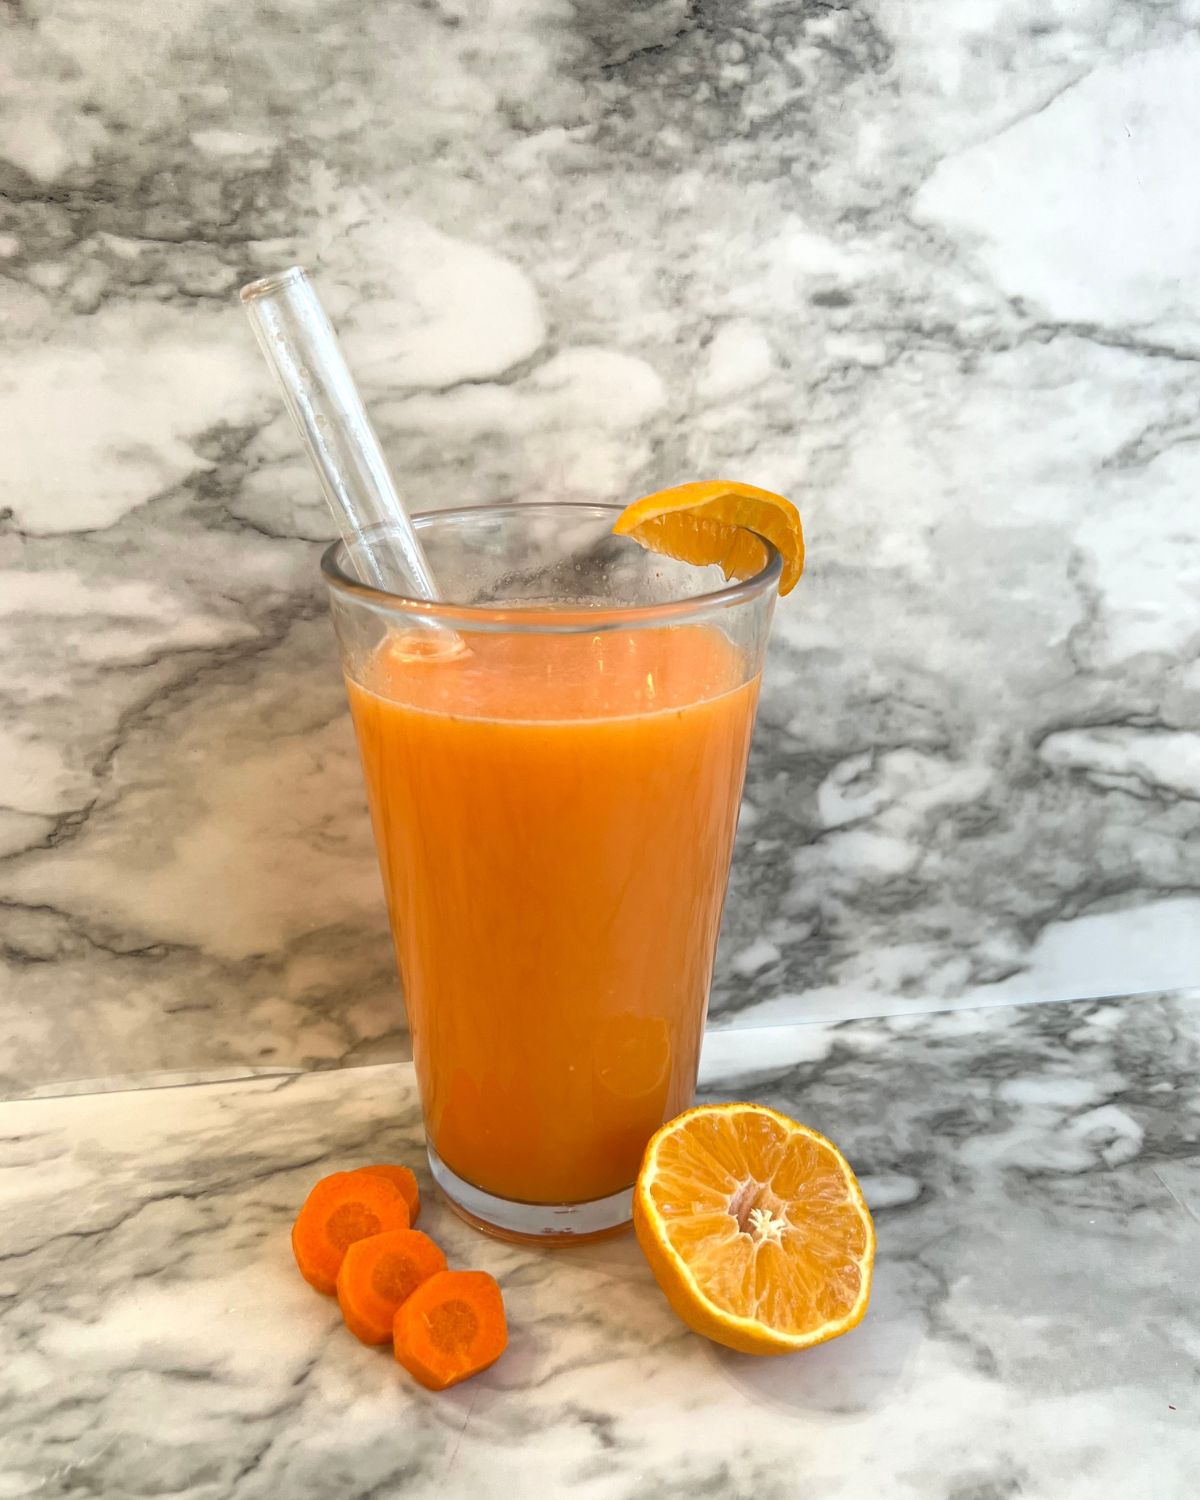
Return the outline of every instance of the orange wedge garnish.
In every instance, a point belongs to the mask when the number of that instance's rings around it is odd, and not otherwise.
[[[805,551],[801,519],[795,505],[778,494],[741,483],[725,481],[705,481],[680,485],[642,498],[625,508],[613,529],[616,534],[631,536],[649,550],[697,565],[719,564],[728,578],[746,579],[764,567],[765,558],[759,537],[768,540],[780,553],[784,564],[779,589],[781,596],[791,591],[803,571]]]
[[[634,1224],[640,1246],[674,1311],[693,1330],[721,1344],[750,1354],[780,1354],[809,1347],[845,1333],[861,1321],[869,1300],[875,1245],[874,1226],[854,1173],[842,1155],[825,1137],[777,1112],[755,1104],[736,1103],[693,1108],[661,1128],[649,1143],[634,1194]]]

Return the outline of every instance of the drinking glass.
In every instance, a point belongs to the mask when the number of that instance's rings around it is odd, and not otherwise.
[[[781,564],[765,540],[755,575],[730,584],[719,570],[673,561],[611,534],[619,506],[527,502],[434,512],[413,519],[443,599],[435,603],[388,594],[359,581],[353,543],[336,542],[323,559],[408,1014],[433,1176],[454,1207],[477,1226],[510,1239],[573,1240],[610,1233],[629,1222],[632,1188],[649,1136],[691,1102],[761,671]]]

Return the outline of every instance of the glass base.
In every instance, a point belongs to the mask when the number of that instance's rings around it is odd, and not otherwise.
[[[535,1204],[499,1198],[470,1184],[447,1167],[430,1144],[426,1150],[434,1181],[456,1214],[483,1232],[506,1241],[562,1246],[592,1242],[625,1232],[631,1225],[633,1186],[607,1197],[580,1203],[556,1204]]]

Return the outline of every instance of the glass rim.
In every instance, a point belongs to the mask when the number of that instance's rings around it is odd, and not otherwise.
[[[651,624],[750,601],[769,587],[777,591],[782,571],[782,556],[768,538],[755,533],[766,551],[765,565],[747,579],[728,582],[715,589],[651,604],[558,610],[541,605],[478,605],[430,601],[388,592],[350,575],[338,560],[347,547],[344,539],[336,539],[324,549],[319,563],[328,588],[370,606],[417,620],[450,622],[478,629],[501,626],[513,630],[566,632],[616,628],[626,624]],[[537,500],[483,503],[415,513],[411,519],[418,533],[442,521],[497,516],[568,511],[618,517],[625,507],[609,502]]]

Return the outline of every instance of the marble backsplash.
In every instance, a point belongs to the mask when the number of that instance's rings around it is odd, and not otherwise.
[[[10,6],[0,50],[0,455],[0,1074],[10,1095],[114,1073],[338,1064],[404,1054],[405,1038],[359,780],[315,559],[330,525],[235,301],[242,280],[300,258],[313,265],[414,507],[543,494],[625,498],[685,477],[730,474],[793,494],[807,518],[811,570],[781,610],[765,687],[712,1006],[716,1026],[1162,989],[1200,978],[1200,313],[1190,289],[1200,242],[1200,6],[812,4],[694,0],[624,8],[585,1],[138,5]]]

